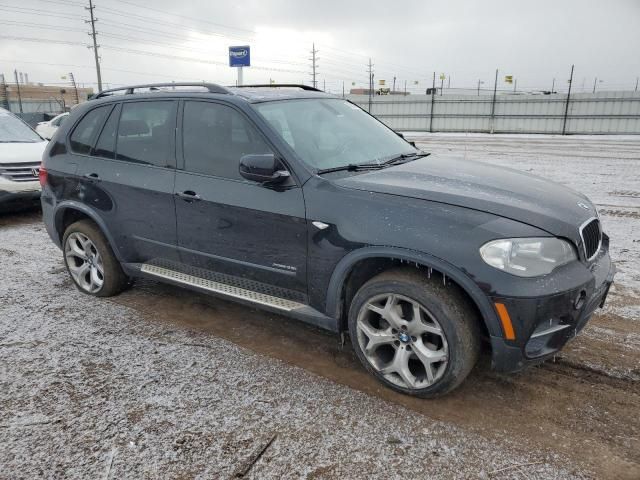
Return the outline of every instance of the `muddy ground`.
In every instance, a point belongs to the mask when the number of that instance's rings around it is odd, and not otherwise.
[[[640,479],[640,163],[640,140],[605,137],[537,137],[424,135],[415,137],[426,150],[452,152],[545,175],[585,192],[598,204],[605,228],[612,237],[612,255],[621,269],[607,306],[595,316],[585,330],[555,360],[513,376],[490,372],[486,356],[461,388],[443,399],[424,401],[393,393],[365,374],[349,347],[341,347],[335,337],[282,317],[151,281],[139,281],[134,288],[113,299],[95,300],[75,291],[62,268],[61,255],[49,241],[35,211],[0,216],[0,478],[230,478],[245,471],[248,478],[605,478]]]

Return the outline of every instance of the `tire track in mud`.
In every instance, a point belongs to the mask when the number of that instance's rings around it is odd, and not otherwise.
[[[613,192],[608,192],[608,194],[614,196],[627,197],[636,198],[640,198],[640,192],[636,191],[611,191]]]
[[[600,215],[612,216],[613,217],[623,218],[640,219],[640,211],[636,211],[617,209],[603,209],[599,211]]]
[[[489,369],[490,358],[485,355],[465,383],[457,390],[445,397],[427,401],[399,394],[383,387],[361,367],[349,345],[341,347],[336,337],[293,320],[259,311],[204,295],[190,292],[186,296],[180,288],[141,280],[136,287],[112,301],[132,308],[145,317],[177,327],[195,328],[205,335],[215,335],[260,354],[275,358],[314,374],[412,410],[427,418],[448,422],[486,435],[490,438],[506,436],[534,448],[555,450],[597,471],[601,477],[610,476],[614,471],[618,478],[636,478],[640,473],[640,437],[634,440],[640,430],[640,418],[629,418],[629,412],[640,410],[640,382],[585,363],[578,352],[558,355],[555,363],[550,361],[516,374],[499,374]],[[586,339],[584,344],[588,350],[593,345]]]

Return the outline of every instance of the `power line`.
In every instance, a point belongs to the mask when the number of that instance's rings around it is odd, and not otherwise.
[[[81,17],[78,15],[62,14],[56,11],[52,11],[39,9],[34,9],[22,7],[6,6],[2,5],[4,6],[0,6],[0,10],[8,11],[12,13],[32,15],[36,14],[41,15],[46,15],[50,17],[57,17],[61,18],[76,19]]]
[[[227,62],[223,62],[212,60],[203,60],[194,58],[165,54],[142,50],[123,48],[111,45],[101,44],[99,48],[128,53],[156,57],[196,63],[216,65],[224,66],[228,66]],[[0,34],[0,38],[11,39],[11,40],[32,42],[39,43],[51,43],[78,46],[87,46],[86,44],[79,42],[65,41],[52,39],[29,37],[25,37],[5,35]],[[259,70],[288,73],[306,73],[305,71],[299,70],[284,69],[255,66],[253,68]]]
[[[26,22],[22,22],[9,20],[0,20],[0,24],[11,26],[19,26],[31,28],[44,29],[62,31],[67,31],[84,32],[84,29],[63,26],[43,24],[39,24]]]
[[[45,43],[66,45],[81,46],[87,46],[85,43],[79,42],[66,41],[53,39],[46,39],[31,37],[25,37],[8,35],[4,35],[0,34],[0,38],[3,38],[18,41],[23,41],[39,43]]]
[[[168,16],[181,18],[194,21],[208,24],[232,30],[242,31],[248,33],[255,34],[258,33],[254,30],[236,27],[231,26],[217,23],[193,17],[176,14],[172,12],[151,7],[147,5],[143,5],[133,2],[125,0],[114,0],[118,2],[126,4],[136,7],[140,8],[146,11],[151,10]]]

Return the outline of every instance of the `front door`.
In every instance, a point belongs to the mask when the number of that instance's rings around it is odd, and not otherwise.
[[[175,185],[178,246],[183,263],[213,271],[250,279],[306,294],[306,231],[305,210],[302,189],[294,183],[289,187],[273,188],[243,179],[239,173],[239,161],[243,154],[273,152],[262,135],[244,114],[230,106],[219,103],[195,101],[184,101],[179,149],[184,162],[177,172]]]

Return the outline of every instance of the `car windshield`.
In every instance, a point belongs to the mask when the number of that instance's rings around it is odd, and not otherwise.
[[[11,143],[15,142],[26,143],[33,143],[42,141],[40,136],[18,118],[7,112],[0,111],[0,143]]]
[[[320,170],[337,168],[349,165],[370,164],[379,164],[396,157],[415,154],[420,152],[387,127],[355,105],[343,99],[298,99],[273,101],[255,104],[254,107],[294,150],[302,160],[312,167]]]

